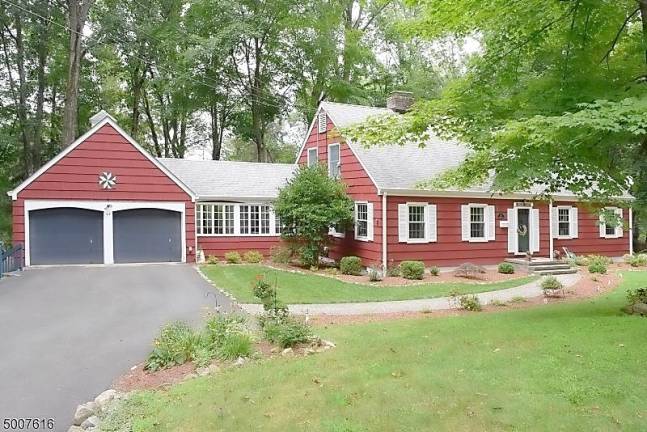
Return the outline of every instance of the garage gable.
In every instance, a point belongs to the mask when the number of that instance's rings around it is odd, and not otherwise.
[[[37,198],[76,199],[111,199],[171,201],[195,200],[195,194],[165,167],[141,147],[104,112],[101,119],[87,132],[21,184],[9,193],[13,200],[20,198],[30,199]]]

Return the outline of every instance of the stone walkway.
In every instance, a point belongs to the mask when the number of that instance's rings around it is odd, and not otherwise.
[[[289,311],[298,315],[354,315],[388,313],[428,311],[454,309],[455,305],[451,297],[442,297],[438,298],[396,301],[354,303],[308,304],[289,304]],[[542,295],[540,284],[541,279],[516,287],[501,290],[485,292],[476,294],[483,305],[487,304],[494,300],[506,302],[516,297],[523,297],[530,298]],[[577,274],[567,274],[555,276],[568,288],[578,282],[581,276]],[[262,306],[258,304],[241,304],[242,309],[251,314],[262,314]]]

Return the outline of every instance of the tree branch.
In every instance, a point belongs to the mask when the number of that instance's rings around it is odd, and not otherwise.
[[[618,41],[619,41],[621,35],[630,20],[639,12],[640,8],[638,6],[631,14],[627,16],[622,25],[616,34],[609,48],[603,57],[601,58],[600,63],[608,59],[610,55],[614,50]]]

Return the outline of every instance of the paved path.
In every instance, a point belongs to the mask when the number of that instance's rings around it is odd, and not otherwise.
[[[288,306],[290,311],[295,314],[324,315],[354,315],[388,313],[409,312],[416,312],[432,310],[443,310],[456,308],[450,297],[441,297],[439,298],[396,301],[353,303],[309,304],[293,304]],[[540,279],[523,285],[506,289],[476,294],[483,305],[495,300],[506,301],[519,296],[530,298],[541,295]],[[574,285],[580,278],[580,274],[567,274],[555,276],[567,287]],[[257,304],[242,304],[241,307],[249,313],[259,315],[262,311],[262,306]]]
[[[110,386],[115,378],[146,358],[151,348],[151,344],[161,325],[174,320],[183,320],[197,324],[207,310],[212,310],[217,301],[225,310],[231,307],[231,302],[202,279],[194,269],[187,265],[122,265],[94,267],[59,267],[32,269],[0,280],[0,427],[4,418],[23,417],[54,418],[57,431],[68,431],[76,405],[91,399]]]

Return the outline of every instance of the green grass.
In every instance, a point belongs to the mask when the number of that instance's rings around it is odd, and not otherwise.
[[[625,304],[625,289],[647,284],[647,272],[625,273],[623,285],[612,294],[593,300],[494,313],[395,321],[317,329],[323,336],[337,342],[337,349],[307,357],[265,360],[240,368],[233,368],[211,377],[195,379],[164,391],[137,393],[104,424],[105,430],[116,430],[116,425],[132,421],[133,431],[238,431],[249,430],[278,431],[427,431],[643,431],[647,429],[646,318],[622,315],[618,309]]]
[[[363,285],[345,282],[331,277],[277,270],[260,265],[205,265],[201,269],[218,287],[231,293],[241,303],[260,303],[252,294],[252,284],[258,275],[264,275],[269,282],[278,286],[277,293],[279,299],[288,304],[334,303],[401,300],[442,297],[447,296],[454,292],[469,294],[504,289],[522,285],[537,278],[525,277],[501,282],[484,284],[470,283],[433,283],[405,286]]]

